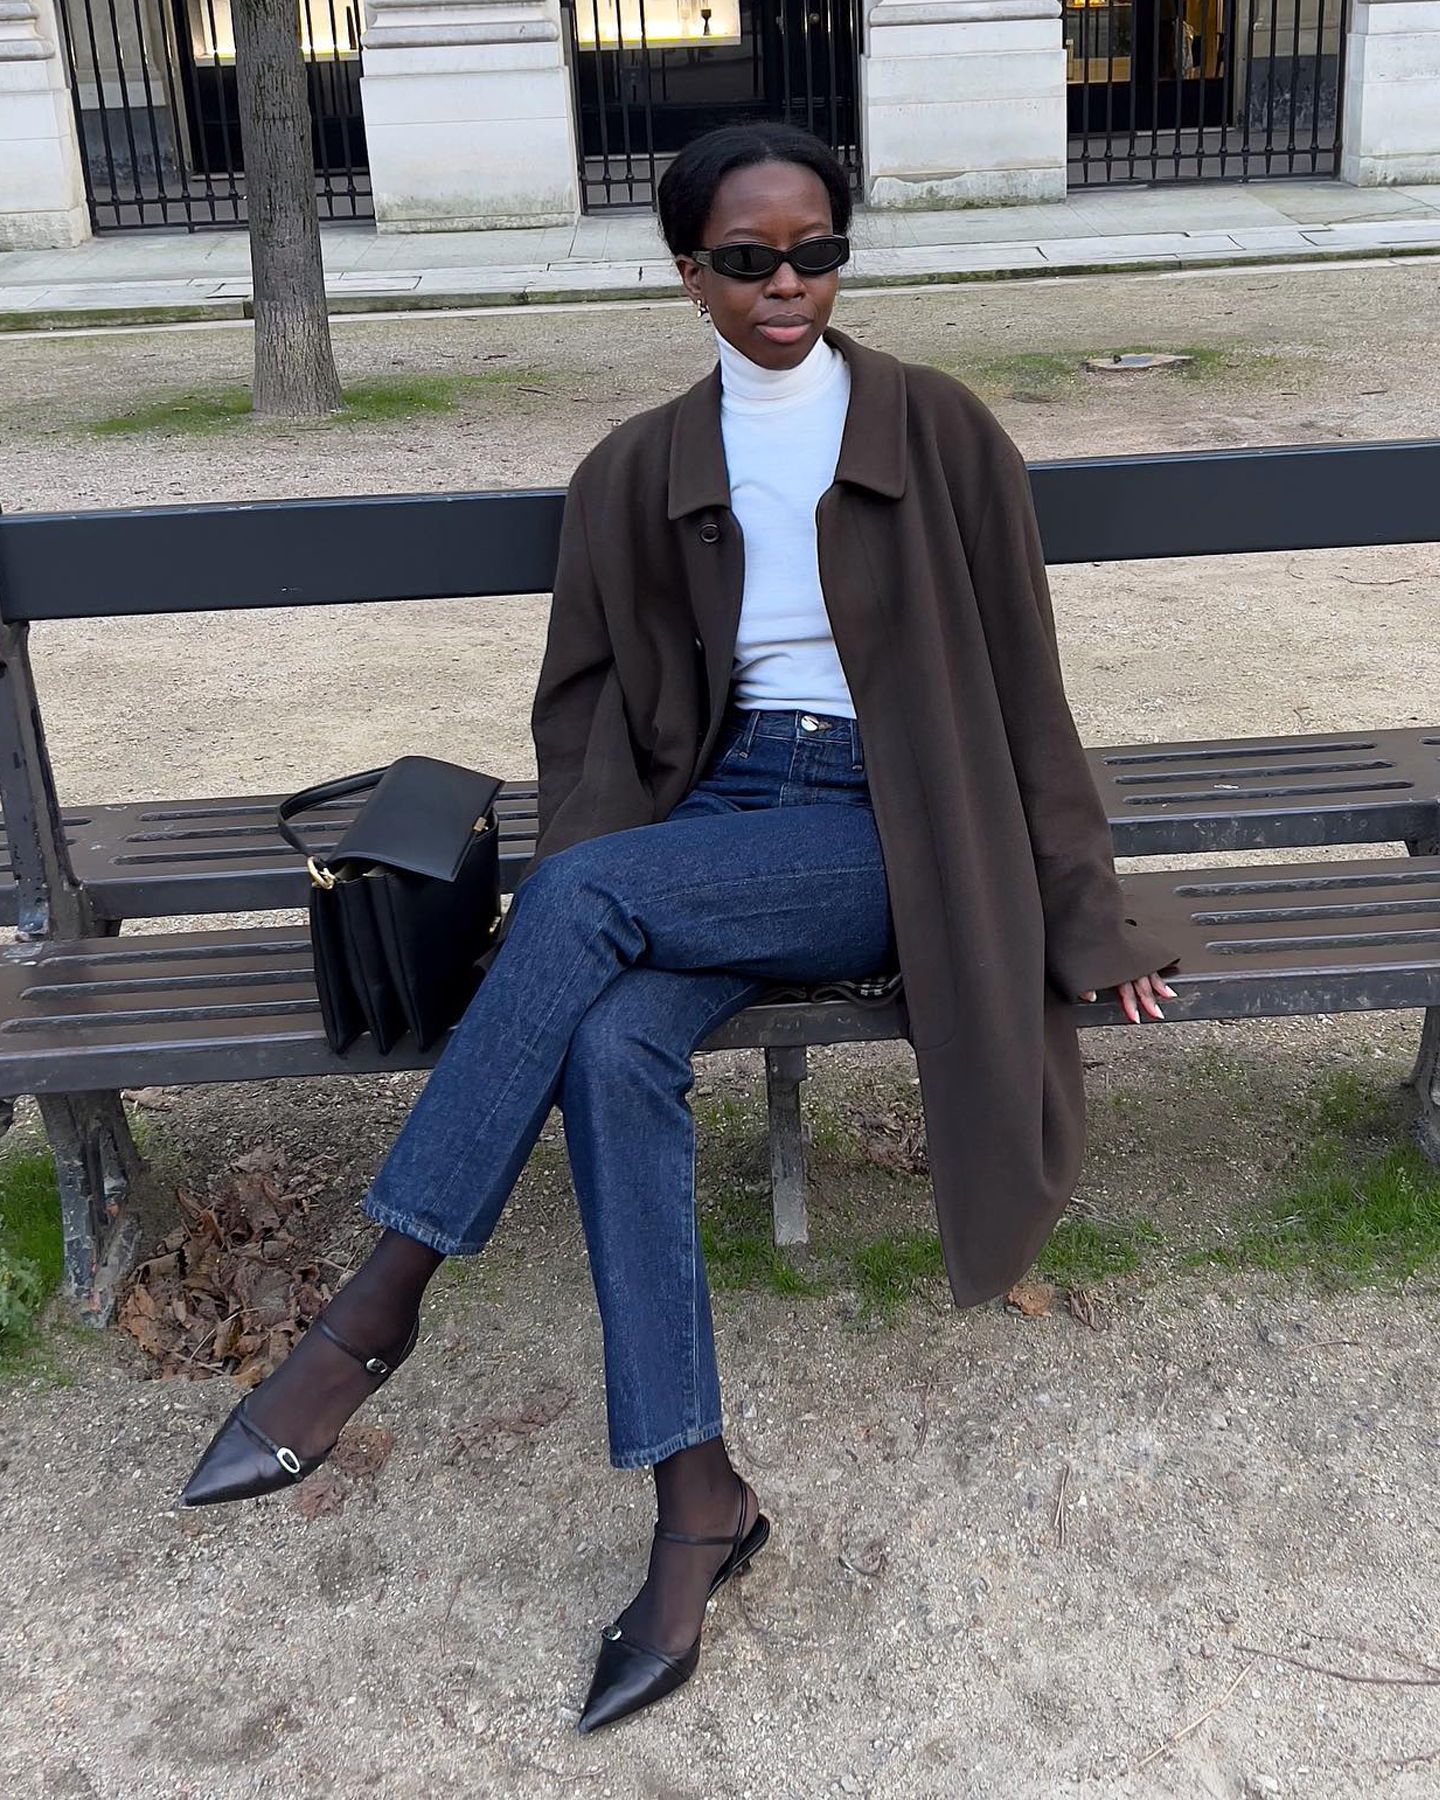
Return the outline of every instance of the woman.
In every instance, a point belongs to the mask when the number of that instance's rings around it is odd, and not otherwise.
[[[844,173],[816,139],[785,126],[717,130],[688,145],[660,182],[660,221],[687,293],[715,332],[719,367],[683,396],[621,424],[584,459],[567,496],[551,622],[532,718],[539,768],[539,837],[477,992],[364,1202],[383,1237],[282,1366],[233,1411],[184,1490],[190,1505],[246,1497],[300,1480],[325,1460],[347,1418],[413,1348],[423,1288],[445,1256],[482,1249],[553,1103],[560,1106],[603,1324],[610,1461],[654,1470],[658,1515],[646,1582],[604,1635],[580,1730],[626,1716],[685,1682],[696,1666],[706,1600],[765,1544],[770,1524],[725,1452],[706,1278],[695,1230],[690,1054],[717,1025],[780,980],[847,979],[900,967],[926,1111],[932,1173],[952,1293],[962,1307],[999,1293],[1031,1262],[1075,1184],[1084,1110],[1073,1003],[1115,986],[1128,1018],[1160,1017],[1168,950],[1124,914],[1108,827],[1066,703],[1025,468],[1009,437],[963,385],[828,330],[852,203]]]

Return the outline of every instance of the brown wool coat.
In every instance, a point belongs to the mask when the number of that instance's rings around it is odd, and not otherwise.
[[[827,611],[862,733],[916,1055],[939,1229],[955,1304],[968,1307],[1001,1293],[1032,1263],[1077,1183],[1086,1132],[1075,998],[1174,964],[1176,953],[1127,913],[1113,863],[1111,834],[1066,700],[1042,555],[1023,458],[986,406],[952,377],[861,345],[833,327],[824,334],[851,365],[851,397],[834,482],[817,505],[818,556]],[[664,819],[697,780],[711,752],[729,686],[742,592],[742,537],[732,514],[719,420],[719,367],[685,393],[616,427],[579,465],[567,495],[550,627],[532,715],[539,770],[539,830],[533,862],[581,839]]]

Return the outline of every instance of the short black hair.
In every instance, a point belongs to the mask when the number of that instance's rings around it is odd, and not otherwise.
[[[812,133],[781,122],[760,121],[718,127],[691,140],[665,171],[658,185],[658,207],[662,234],[673,256],[687,255],[698,247],[721,180],[734,170],[767,161],[787,162],[808,168],[818,176],[829,193],[833,230],[843,234],[848,230],[853,203],[849,180],[833,151]]]

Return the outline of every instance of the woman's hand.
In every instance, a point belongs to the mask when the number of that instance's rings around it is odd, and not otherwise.
[[[1129,1022],[1140,1023],[1140,1015],[1137,1002],[1143,1004],[1151,1017],[1163,1020],[1164,1015],[1155,996],[1172,999],[1176,997],[1175,991],[1157,973],[1119,984],[1116,991]],[[1098,997],[1093,989],[1078,996],[1081,1001],[1093,1002]]]

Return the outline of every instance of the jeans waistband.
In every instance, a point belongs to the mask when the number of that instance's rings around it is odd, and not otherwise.
[[[857,720],[847,715],[826,714],[799,708],[769,709],[745,709],[732,704],[726,708],[723,723],[725,727],[742,731],[747,747],[757,737],[812,744],[833,744],[847,749],[853,761],[860,761],[861,739]]]

